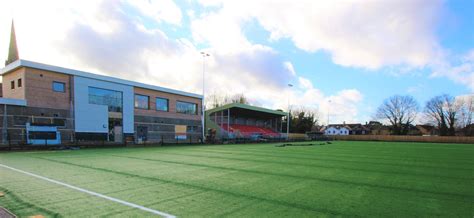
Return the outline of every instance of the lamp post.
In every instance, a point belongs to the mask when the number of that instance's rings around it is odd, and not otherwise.
[[[205,102],[205,59],[210,56],[210,54],[202,51],[200,54],[202,55],[203,60],[202,79],[202,101],[201,105],[202,107],[201,111],[202,127],[202,143],[206,142],[205,141]]]
[[[328,100],[327,113],[327,126],[329,126],[330,111],[330,106],[331,100]]]
[[[290,88],[294,86],[293,85],[289,83],[288,86],[289,87],[288,92],[287,100],[288,106],[287,123],[287,140],[289,139],[289,135],[290,119]]]

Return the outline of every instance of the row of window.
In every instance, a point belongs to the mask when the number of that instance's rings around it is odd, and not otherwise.
[[[53,81],[52,86],[53,91],[58,92],[65,92],[65,83],[61,82]],[[22,86],[22,80],[21,78],[17,80],[17,84],[16,86],[17,88],[21,88]],[[11,89],[15,89],[15,80],[11,81]]]
[[[17,87],[20,88],[22,87],[22,79],[21,78],[17,80]],[[11,81],[11,89],[15,89],[15,81],[13,81],[15,80]]]
[[[89,99],[89,103],[92,104],[104,105],[108,106],[109,112],[122,112],[122,92],[118,91],[104,89],[92,87],[89,87],[88,90]],[[186,102],[180,101],[176,101],[176,112],[186,114],[197,114],[197,104],[193,103]],[[150,109],[150,105],[149,96],[136,94],[135,97],[135,103],[134,101],[135,108],[144,109]],[[155,107],[157,111],[162,111],[169,112],[169,100],[165,98],[156,97],[155,102]],[[52,84],[52,90],[56,92],[65,92],[65,83],[61,82],[53,81]],[[18,79],[17,87],[22,87],[22,80]],[[15,89],[15,81],[11,81],[11,89]]]
[[[193,103],[185,102],[181,101],[177,101],[176,104],[176,112],[178,113],[189,114],[193,114],[193,115],[197,114],[197,104]],[[149,110],[150,108],[150,97],[145,95],[135,94],[135,103],[134,101],[135,108]],[[157,97],[155,99],[155,109],[158,111],[163,111],[168,112],[169,110],[169,99]]]
[[[88,87],[89,103],[92,104],[104,105],[108,106],[109,112],[122,112],[123,98],[122,92],[93,87]],[[187,102],[177,101],[176,104],[176,113],[193,114],[197,114],[197,104]],[[143,95],[135,94],[134,104],[135,108],[144,109],[150,109],[150,103],[149,96]],[[169,100],[165,98],[161,98],[157,97],[155,100],[155,107],[157,111],[169,111]]]
[[[335,134],[338,132],[334,130],[333,131],[329,130],[328,133],[331,134]],[[341,134],[348,134],[348,131],[347,130],[343,130],[342,129]]]

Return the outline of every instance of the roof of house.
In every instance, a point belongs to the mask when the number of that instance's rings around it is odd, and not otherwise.
[[[345,124],[352,130],[358,131],[357,130],[367,131],[370,129],[368,128],[363,125],[359,123],[355,123],[357,124]]]
[[[323,131],[327,129],[328,128],[332,127],[336,129],[345,128],[352,131],[356,131],[360,130],[365,131],[369,131],[370,129],[359,123],[354,123],[356,124],[331,124],[322,128],[321,127],[321,131]]]
[[[22,67],[26,67],[55,72],[70,75],[88,78],[110,82],[119,84],[132,86],[146,89],[158,91],[175,94],[183,96],[198,98],[202,99],[202,95],[171,89],[159,86],[151,85],[123,79],[91,73],[72,69],[49,65],[21,59],[19,59],[9,64],[0,70],[0,74],[4,75],[18,68]]]
[[[417,129],[424,134],[428,134],[432,131],[436,129],[436,127],[431,125],[417,125],[415,126],[416,128]]]
[[[332,127],[333,128],[338,129],[338,130],[342,128],[346,128],[346,129],[350,130],[352,129],[348,126],[344,124],[332,124],[328,125],[320,129],[322,130],[319,131],[325,131],[327,129]]]

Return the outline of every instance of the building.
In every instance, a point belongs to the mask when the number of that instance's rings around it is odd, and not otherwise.
[[[14,25],[12,21],[9,51],[5,66],[0,72],[2,79],[0,98],[1,142],[19,144],[55,144],[82,141],[105,141],[121,143],[125,140],[138,142],[149,141],[155,142],[171,140],[186,140],[187,142],[200,140],[202,132],[201,117],[201,110],[202,96],[195,94],[137,82],[39,63],[20,59],[16,42]]]
[[[282,118],[288,114],[281,111],[258,107],[237,103],[232,103],[212,109],[206,111],[206,129],[210,138],[221,139],[244,138],[250,139],[269,138],[283,138],[287,135],[281,133],[283,127]]]
[[[365,135],[370,133],[370,129],[359,123],[353,124],[348,124],[342,123],[344,124],[331,124],[326,127],[324,127],[320,130],[326,135]]]
[[[423,124],[425,125],[421,125],[411,126],[408,135],[415,135],[430,136],[439,135],[439,131],[438,130],[435,126],[427,124]]]
[[[105,76],[54,66],[23,60],[15,60],[0,71],[3,81],[0,108],[3,119],[2,136],[8,135],[10,141],[28,143],[33,139],[40,139],[42,144],[45,138],[53,138],[44,132],[58,132],[61,142],[88,140],[105,140],[117,142],[121,142],[126,138],[139,142],[148,141],[175,140],[178,134],[180,139],[199,140],[201,132],[201,95]]]
[[[365,128],[367,128],[369,132],[368,134],[373,135],[390,135],[391,133],[390,127],[385,125],[380,122],[376,121],[371,121],[367,123],[366,122]]]
[[[202,96],[200,95],[132,81],[24,60],[19,59],[13,23],[12,26],[9,53],[5,66],[0,72],[2,79],[0,98],[0,126],[1,132],[0,139],[2,143],[25,144],[55,144],[82,141],[105,141],[121,143],[125,140],[139,142],[147,141],[154,142],[184,140],[188,142],[201,140],[202,129],[201,120],[201,112]]]
[[[350,128],[347,126],[343,124],[331,124],[327,126],[322,128],[321,131],[324,132],[325,135],[349,135],[350,131]]]
[[[348,126],[350,130],[349,133],[351,135],[366,135],[370,133],[370,129],[359,123],[354,123],[356,124],[346,124],[347,128]]]

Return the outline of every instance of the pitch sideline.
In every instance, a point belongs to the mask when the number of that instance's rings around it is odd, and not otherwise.
[[[118,203],[131,207],[152,213],[158,215],[168,218],[175,218],[176,216],[163,212],[142,206],[115,198],[91,191],[65,183],[45,177],[25,171],[18,169],[2,164],[0,164],[0,168],[1,167],[8,169],[28,175],[34,177],[53,183],[59,185],[85,193],[101,198],[109,200]]]

